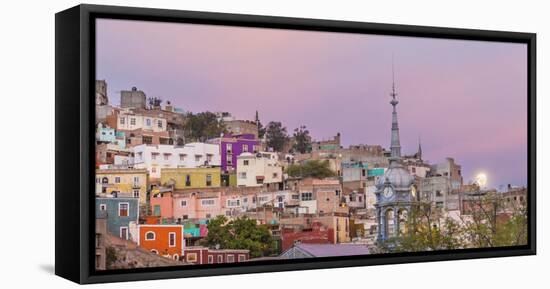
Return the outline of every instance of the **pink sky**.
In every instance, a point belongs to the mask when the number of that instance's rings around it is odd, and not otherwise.
[[[315,139],[326,139],[340,132],[345,146],[359,143],[389,146],[391,121],[390,91],[391,87],[391,59],[394,54],[401,141],[404,153],[414,152],[421,136],[425,159],[435,163],[450,155],[462,166],[465,182],[481,171],[486,172],[492,187],[510,183],[524,186],[527,180],[527,50],[524,44],[318,32],[119,20],[97,20],[97,79],[106,79],[111,103],[119,104],[119,91],[135,86],[152,96],[168,100],[187,111],[228,111],[242,119],[253,119],[257,109],[263,123],[280,120],[290,131],[304,123]]]

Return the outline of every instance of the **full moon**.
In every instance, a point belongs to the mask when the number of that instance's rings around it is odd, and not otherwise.
[[[483,173],[479,173],[476,177],[475,181],[480,187],[484,187],[487,183],[487,175]]]

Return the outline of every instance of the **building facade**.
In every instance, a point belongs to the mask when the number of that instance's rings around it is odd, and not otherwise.
[[[145,204],[147,195],[148,185],[148,174],[147,170],[141,169],[98,169],[96,172],[96,194],[110,194],[114,192],[131,196],[139,200],[140,204]]]
[[[184,235],[184,229],[183,225],[146,224],[138,225],[138,234],[139,238],[138,245],[143,248],[155,254],[176,260],[179,260],[184,253],[185,246]]]
[[[131,223],[137,224],[139,215],[138,204],[138,199],[130,197],[96,197],[96,204],[95,209],[96,215],[96,219],[106,219],[106,231],[112,235],[125,240],[131,240],[134,236],[131,235],[130,230]]]
[[[175,190],[182,189],[189,189],[193,188],[197,189],[201,188],[220,187],[221,183],[221,177],[220,168],[161,168],[161,177],[160,181],[163,186],[173,186]]]
[[[282,168],[279,163],[277,154],[272,152],[262,152],[254,153],[246,152],[240,154],[237,158],[237,185],[246,187],[261,186],[267,184],[282,183]]]

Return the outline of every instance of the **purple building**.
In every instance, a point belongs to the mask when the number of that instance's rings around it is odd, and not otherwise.
[[[260,144],[259,140],[255,138],[254,134],[243,134],[241,135],[225,135],[219,139],[220,146],[221,160],[221,166],[222,172],[230,172],[236,170],[237,162],[237,156],[244,152],[248,152],[255,153],[260,151]]]

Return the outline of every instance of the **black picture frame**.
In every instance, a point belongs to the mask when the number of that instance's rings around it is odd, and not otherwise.
[[[55,250],[55,274],[78,283],[95,283],[234,274],[360,266],[466,259],[529,255],[536,255],[536,33],[524,33],[387,24],[264,16],[142,8],[90,5],[84,4],[57,13],[55,17],[55,51],[56,139]],[[105,18],[237,26],[293,29],[302,30],[390,35],[524,43],[528,45],[528,222],[528,244],[524,246],[427,252],[345,257],[335,257],[281,261],[261,261],[244,263],[153,268],[95,271],[93,263],[94,213],[94,129],[95,35],[95,22],[96,18]]]

